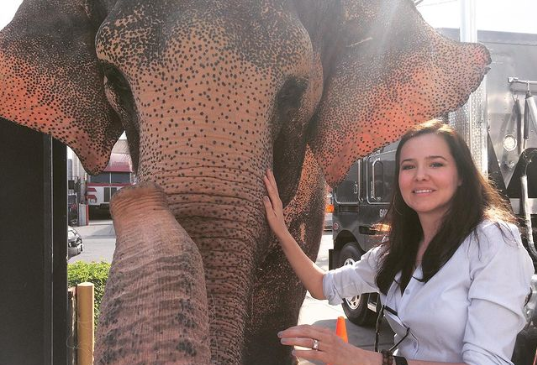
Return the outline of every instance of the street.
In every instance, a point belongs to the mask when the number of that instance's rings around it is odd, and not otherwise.
[[[90,225],[86,226],[74,227],[82,237],[84,246],[84,251],[78,255],[69,259],[68,263],[73,263],[77,261],[94,262],[106,261],[107,262],[112,262],[113,254],[115,246],[115,233],[111,219],[105,220],[91,220]]]
[[[84,246],[84,251],[80,254],[70,259],[69,263],[80,261],[91,262],[93,261],[98,262],[102,261],[111,262],[115,245],[115,232],[111,220],[91,220],[89,226],[74,227],[82,235]],[[311,324],[329,328],[335,331],[336,320],[338,316],[345,316],[341,306],[331,306],[325,301],[320,301],[313,298],[307,293],[306,297],[302,306],[299,318],[299,324]],[[346,324],[349,342],[364,349],[373,350],[375,332],[375,328],[365,328],[357,326],[346,320]],[[319,254],[316,262],[323,270],[328,270],[328,251],[332,246],[332,235],[331,231],[325,231],[322,238]],[[393,334],[384,320],[380,335],[380,347],[385,348],[393,344]],[[309,365],[316,364],[308,361],[303,360],[298,363],[301,365]]]

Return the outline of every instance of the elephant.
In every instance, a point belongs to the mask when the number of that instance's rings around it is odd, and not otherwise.
[[[0,117],[53,136],[73,149],[89,173],[99,173],[106,165],[114,143],[125,132],[139,184],[116,193],[111,208],[118,240],[102,307],[95,351],[95,364],[294,364],[297,360],[278,342],[277,332],[296,323],[305,292],[267,226],[262,200],[266,193],[262,178],[268,168],[274,170],[290,231],[310,258],[315,259],[321,238],[326,183],[335,187],[355,160],[397,139],[409,126],[442,115],[463,105],[485,76],[491,59],[483,45],[459,43],[443,37],[424,21],[411,0],[227,0],[24,0],[11,23],[0,32]]]

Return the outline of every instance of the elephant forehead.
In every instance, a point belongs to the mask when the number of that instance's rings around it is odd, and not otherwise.
[[[287,8],[286,2],[262,1],[244,4],[232,1],[228,2],[155,2],[135,3],[119,2],[101,26],[96,37],[98,57],[104,62],[119,66],[128,74],[131,69],[134,75],[140,70],[150,70],[152,66],[182,59],[191,63],[201,63],[215,56],[224,64],[231,53],[261,69],[273,69],[272,76],[277,76],[279,72],[283,76],[304,74],[310,69],[313,58],[312,46],[308,34],[295,14]]]

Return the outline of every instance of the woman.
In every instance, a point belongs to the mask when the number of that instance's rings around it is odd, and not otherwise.
[[[363,350],[343,342],[329,330],[313,326],[297,326],[278,333],[283,345],[311,348],[293,351],[296,356],[311,360],[318,360],[335,365],[380,365],[403,364],[418,365],[446,363],[475,365],[510,364],[516,336],[526,323],[522,308],[529,291],[533,265],[527,251],[523,248],[514,218],[499,195],[476,169],[469,150],[462,138],[449,126],[437,121],[431,121],[415,127],[403,136],[396,152],[396,178],[393,197],[388,214],[389,240],[367,252],[357,264],[326,272],[316,266],[302,251],[285,226],[282,207],[274,177],[269,170],[265,178],[268,194],[264,199],[269,224],[297,275],[313,297],[338,305],[345,298],[368,292],[379,292],[385,317],[395,333],[396,357],[389,350],[379,353]]]

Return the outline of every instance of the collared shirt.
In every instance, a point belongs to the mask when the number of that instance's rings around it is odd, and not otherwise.
[[[395,343],[406,334],[406,328],[411,329],[408,337],[398,346],[398,355],[417,360],[447,362],[463,362],[469,365],[510,364],[517,333],[525,326],[524,306],[526,298],[530,291],[530,282],[534,269],[532,261],[522,244],[519,231],[514,225],[499,222],[499,227],[495,222],[484,221],[476,229],[477,237],[472,233],[463,242],[448,262],[427,283],[417,280],[423,277],[421,267],[417,268],[403,294],[397,282],[401,274],[397,275],[386,296],[380,293],[381,302],[397,312],[397,316],[386,316],[395,334]],[[379,292],[375,280],[379,266],[380,246],[369,251],[354,266],[346,266],[328,272],[323,279],[323,292],[331,305],[340,304],[345,298],[370,292]]]

